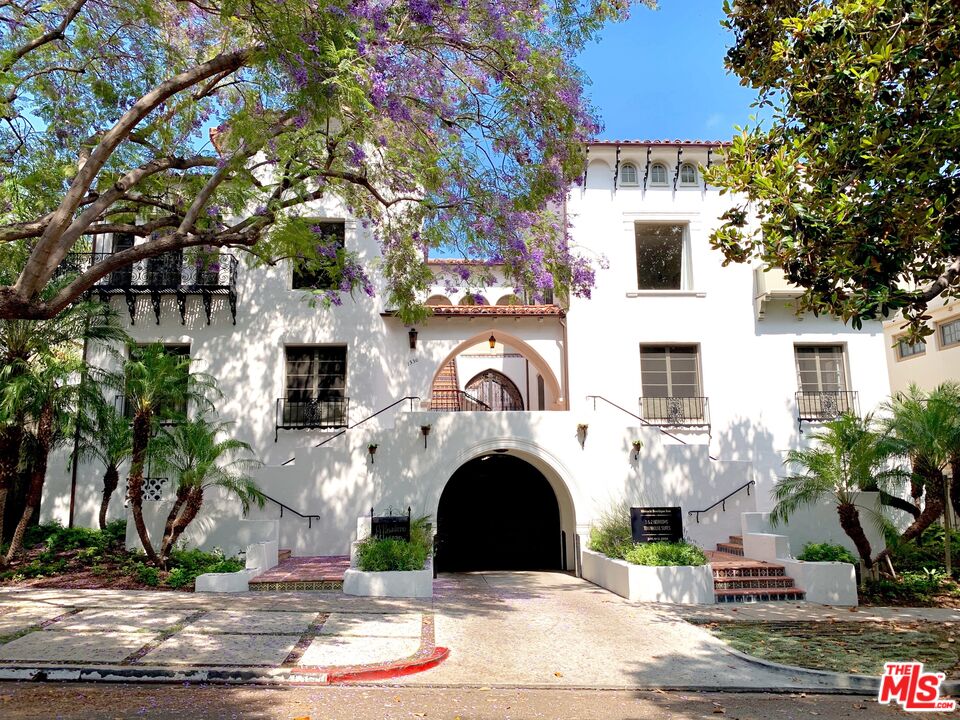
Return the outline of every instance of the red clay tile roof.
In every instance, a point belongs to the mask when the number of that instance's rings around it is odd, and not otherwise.
[[[483,260],[456,258],[437,258],[427,260],[427,265],[450,266],[485,266],[498,267],[504,263],[493,263]]]
[[[710,140],[700,140],[662,139],[660,140],[596,140],[587,142],[587,146],[669,146],[700,147],[728,147],[732,144],[728,141]]]
[[[554,305],[483,305],[461,306],[430,306],[434,316],[442,317],[465,316],[492,316],[515,317],[527,316],[542,317],[549,316],[564,317],[566,313],[561,307]]]

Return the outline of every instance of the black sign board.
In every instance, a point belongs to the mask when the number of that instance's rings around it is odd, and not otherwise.
[[[681,507],[655,507],[649,508],[631,507],[631,526],[633,543],[644,543],[661,541],[672,542],[677,542],[683,539]]]
[[[411,512],[409,507],[406,515],[393,515],[375,516],[371,507],[371,535],[378,539],[393,538],[408,541],[410,540],[410,534]]]

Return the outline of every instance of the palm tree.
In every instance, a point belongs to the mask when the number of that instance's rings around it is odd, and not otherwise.
[[[68,441],[80,406],[97,402],[102,397],[96,376],[90,373],[81,357],[73,354],[46,353],[33,359],[26,370],[4,386],[0,398],[0,404],[6,408],[2,414],[15,412],[25,419],[25,442],[22,451],[29,474],[25,506],[3,562],[7,564],[21,551],[24,534],[33,516],[39,511],[50,453],[57,445]]]
[[[201,411],[212,407],[208,394],[219,395],[214,379],[204,373],[190,373],[190,358],[167,352],[162,344],[156,343],[145,347],[133,348],[124,367],[123,390],[128,413],[132,414],[132,439],[131,462],[127,483],[127,495],[139,539],[149,559],[159,566],[161,562],[150,540],[143,516],[144,469],[150,448],[151,437],[156,433],[162,421],[185,422],[187,404],[192,401],[199,406]]]
[[[235,457],[239,453],[252,453],[252,449],[247,443],[234,439],[216,439],[231,423],[211,422],[201,415],[194,420],[166,427],[156,439],[157,449],[154,462],[159,470],[172,475],[176,483],[176,499],[168,514],[160,547],[160,566],[166,568],[175,543],[201,510],[205,489],[212,487],[220,488],[237,497],[241,502],[244,514],[248,513],[251,502],[262,508],[266,498],[246,471],[260,466],[260,462],[251,457]]]
[[[106,303],[83,301],[67,307],[53,320],[0,320],[0,394],[6,394],[6,401],[0,415],[0,536],[9,491],[18,475],[28,462],[23,443],[29,438],[25,430],[28,420],[26,413],[28,396],[23,395],[22,379],[31,372],[38,358],[44,356],[77,357],[82,358],[84,345],[90,341],[105,343],[104,348],[109,349],[106,343],[125,340],[127,336],[118,323],[115,314]],[[54,292],[57,287],[51,287],[48,292]],[[80,367],[80,375],[86,371]]]
[[[841,527],[854,544],[866,568],[871,568],[873,564],[870,544],[862,527],[857,500],[860,493],[867,487],[883,487],[893,479],[902,477],[902,471],[887,468],[892,449],[882,436],[872,430],[872,417],[860,418],[849,412],[825,424],[823,430],[810,436],[817,444],[811,448],[789,451],[785,463],[798,469],[798,474],[780,478],[774,488],[776,504],[771,514],[771,520],[774,525],[784,522],[800,507],[813,504],[832,496],[836,503]]]
[[[119,466],[132,455],[132,432],[129,419],[119,413],[113,405],[102,403],[85,416],[75,459],[71,457],[71,462],[98,462],[104,466],[102,499],[99,514],[99,525],[102,530],[106,527],[106,520],[110,501],[119,484]]]
[[[950,489],[950,497],[955,515],[960,515],[960,382],[950,381],[942,384],[929,394],[928,403],[942,404],[942,408],[937,414],[945,419],[944,437],[946,445],[946,451],[951,478]]]
[[[911,493],[918,502],[922,494],[918,490],[922,488],[923,506],[922,511],[900,536],[902,542],[917,538],[943,514],[945,505],[945,471],[951,459],[951,449],[957,441],[958,406],[952,399],[949,387],[929,394],[912,384],[907,393],[899,393],[882,407],[890,415],[885,422],[886,431],[899,447],[899,453],[910,460],[913,472]]]

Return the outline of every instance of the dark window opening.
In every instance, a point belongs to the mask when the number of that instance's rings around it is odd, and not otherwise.
[[[316,257],[308,262],[302,259],[294,261],[292,289],[309,289],[324,290],[335,289],[338,280],[334,277],[334,271],[336,264],[336,258],[322,253],[321,247],[331,254],[331,247],[336,254],[345,249],[345,223],[341,221],[319,221],[312,224],[312,227],[318,228],[318,249]]]
[[[346,377],[346,346],[315,346],[311,347],[286,347],[286,381],[283,423],[287,425],[322,426],[340,426],[346,423],[345,381]]]
[[[660,225],[641,223],[635,223],[635,234],[637,265],[638,289],[681,289],[683,281],[683,249],[684,225]]]

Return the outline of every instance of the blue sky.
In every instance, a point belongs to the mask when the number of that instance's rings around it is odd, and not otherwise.
[[[740,86],[736,77],[728,74],[723,65],[723,56],[733,36],[718,25],[723,16],[722,0],[661,0],[658,11],[635,6],[629,22],[607,26],[599,36],[599,41],[587,47],[579,57],[579,64],[593,81],[586,91],[600,115],[604,128],[599,137],[607,139],[730,139],[734,126],[744,124],[753,111],[749,106],[755,97],[751,91]]]

